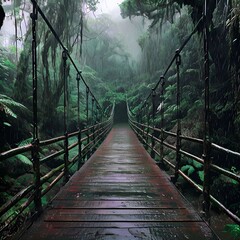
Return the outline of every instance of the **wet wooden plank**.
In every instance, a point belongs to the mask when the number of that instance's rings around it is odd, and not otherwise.
[[[109,222],[114,221],[133,222],[131,221],[138,222],[138,221],[145,222],[176,222],[193,221],[197,222],[198,221],[202,221],[200,217],[193,211],[188,209],[136,209],[77,209],[53,209],[48,211],[47,215],[45,216],[44,221],[71,222],[93,222],[98,221],[102,222],[106,221]]]
[[[111,223],[107,226],[106,223],[93,223],[91,227],[85,223],[71,223],[67,224],[51,223],[44,224],[41,228],[46,230],[41,235],[36,231],[31,231],[28,235],[30,239],[49,240],[63,240],[70,239],[68,240],[77,239],[91,240],[95,239],[114,240],[114,239],[121,240],[146,239],[161,240],[176,239],[180,240],[195,239],[207,239],[216,240],[218,239],[210,229],[205,227],[207,226],[202,223],[173,223],[169,224],[159,223]]]
[[[165,201],[156,200],[138,201],[134,200],[130,201],[118,201],[120,200],[112,201],[108,200],[108,201],[104,200],[102,201],[96,200],[98,201],[92,201],[87,200],[83,201],[75,200],[76,201],[70,200],[57,200],[56,198],[53,205],[52,205],[54,209],[60,208],[61,209],[69,209],[73,208],[74,209],[78,208],[83,209],[87,208],[88,209],[162,209],[164,208],[169,209],[173,208],[172,209],[176,208],[178,209],[182,208],[186,208],[187,204],[188,204],[186,201],[182,200],[174,201],[176,200],[171,201],[171,202],[167,200]],[[190,205],[187,206],[191,207]]]
[[[213,240],[218,239],[208,226],[193,209],[190,204],[186,201],[169,180],[167,174],[161,171],[141,145],[132,131],[127,127],[122,127],[118,128],[114,128],[101,146],[91,158],[70,180],[59,192],[41,218],[37,220],[29,230],[25,233],[19,239],[39,240],[43,239],[48,240],[95,239],[103,240],[146,239],[171,240],[174,239],[206,239]]]

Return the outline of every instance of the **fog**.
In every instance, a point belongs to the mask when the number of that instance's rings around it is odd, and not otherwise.
[[[98,1],[100,2],[97,6],[97,10],[93,15],[93,17],[97,18],[101,16],[101,14],[104,14],[108,16],[113,21],[114,25],[110,26],[111,30],[115,32],[116,36],[119,36],[121,41],[125,47],[126,51],[130,53],[134,60],[137,60],[139,56],[141,50],[139,45],[137,41],[140,35],[147,29],[148,25],[147,23],[145,27],[143,27],[142,21],[142,17],[137,17],[133,18],[130,20],[129,18],[123,19],[120,13],[120,9],[119,4],[124,1],[122,0],[117,1],[107,0],[102,0]]]

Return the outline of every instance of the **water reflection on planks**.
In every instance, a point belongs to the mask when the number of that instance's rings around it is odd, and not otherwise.
[[[106,239],[112,240],[117,239],[121,240],[128,239],[156,239],[160,240],[183,239],[209,239],[213,240],[218,238],[176,189],[174,185],[169,181],[169,177],[163,172],[158,167],[138,141],[134,133],[126,126],[118,126],[111,131],[107,138],[101,146],[85,165],[71,179],[61,190],[47,210],[20,239],[49,240],[55,239],[60,240],[81,239],[85,240]]]

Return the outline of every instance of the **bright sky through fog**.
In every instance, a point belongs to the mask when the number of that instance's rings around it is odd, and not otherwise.
[[[125,0],[99,0],[100,3],[97,6],[98,10],[97,8],[97,13],[110,13],[112,10],[119,9],[119,6],[117,6]],[[119,12],[120,14],[120,9]]]
[[[137,40],[142,33],[142,27],[139,28],[137,23],[134,24],[134,20],[131,21],[127,18],[123,19],[120,14],[120,9],[119,4],[123,2],[125,0],[99,0],[100,4],[97,4],[97,10],[94,14],[94,16],[98,18],[100,14],[107,14],[113,22],[113,26],[111,26],[115,32],[115,36],[117,36],[122,43],[126,51],[131,54],[133,58],[137,59],[138,55],[139,54],[141,50],[138,44]]]

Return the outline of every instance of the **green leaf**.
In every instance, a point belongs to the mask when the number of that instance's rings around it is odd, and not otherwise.
[[[240,238],[240,226],[237,224],[227,224],[226,226],[225,224],[224,231],[225,232],[227,232],[231,234],[234,238],[236,240]]]
[[[181,170],[181,171],[186,172],[187,170],[187,175],[190,176],[195,170],[196,169],[192,166],[190,165],[186,165],[182,167]]]
[[[181,170],[183,172],[185,172],[189,169],[190,165],[186,165],[182,167]]]
[[[198,169],[202,167],[203,165],[200,163],[194,160],[193,161],[193,166]]]
[[[30,159],[25,156],[21,154],[17,154],[19,155],[16,155],[17,159],[21,161],[23,163],[27,165],[32,166],[32,163]]]
[[[194,174],[195,168],[192,166],[190,166],[188,170],[188,176],[190,176],[193,172]]]
[[[23,140],[18,144],[19,147],[24,146],[30,144],[31,144],[31,143],[33,139],[32,138],[28,138]]]
[[[204,180],[204,171],[198,171],[198,175],[201,181],[203,182]]]
[[[11,127],[11,124],[7,122],[3,122],[3,125],[9,127]]]

